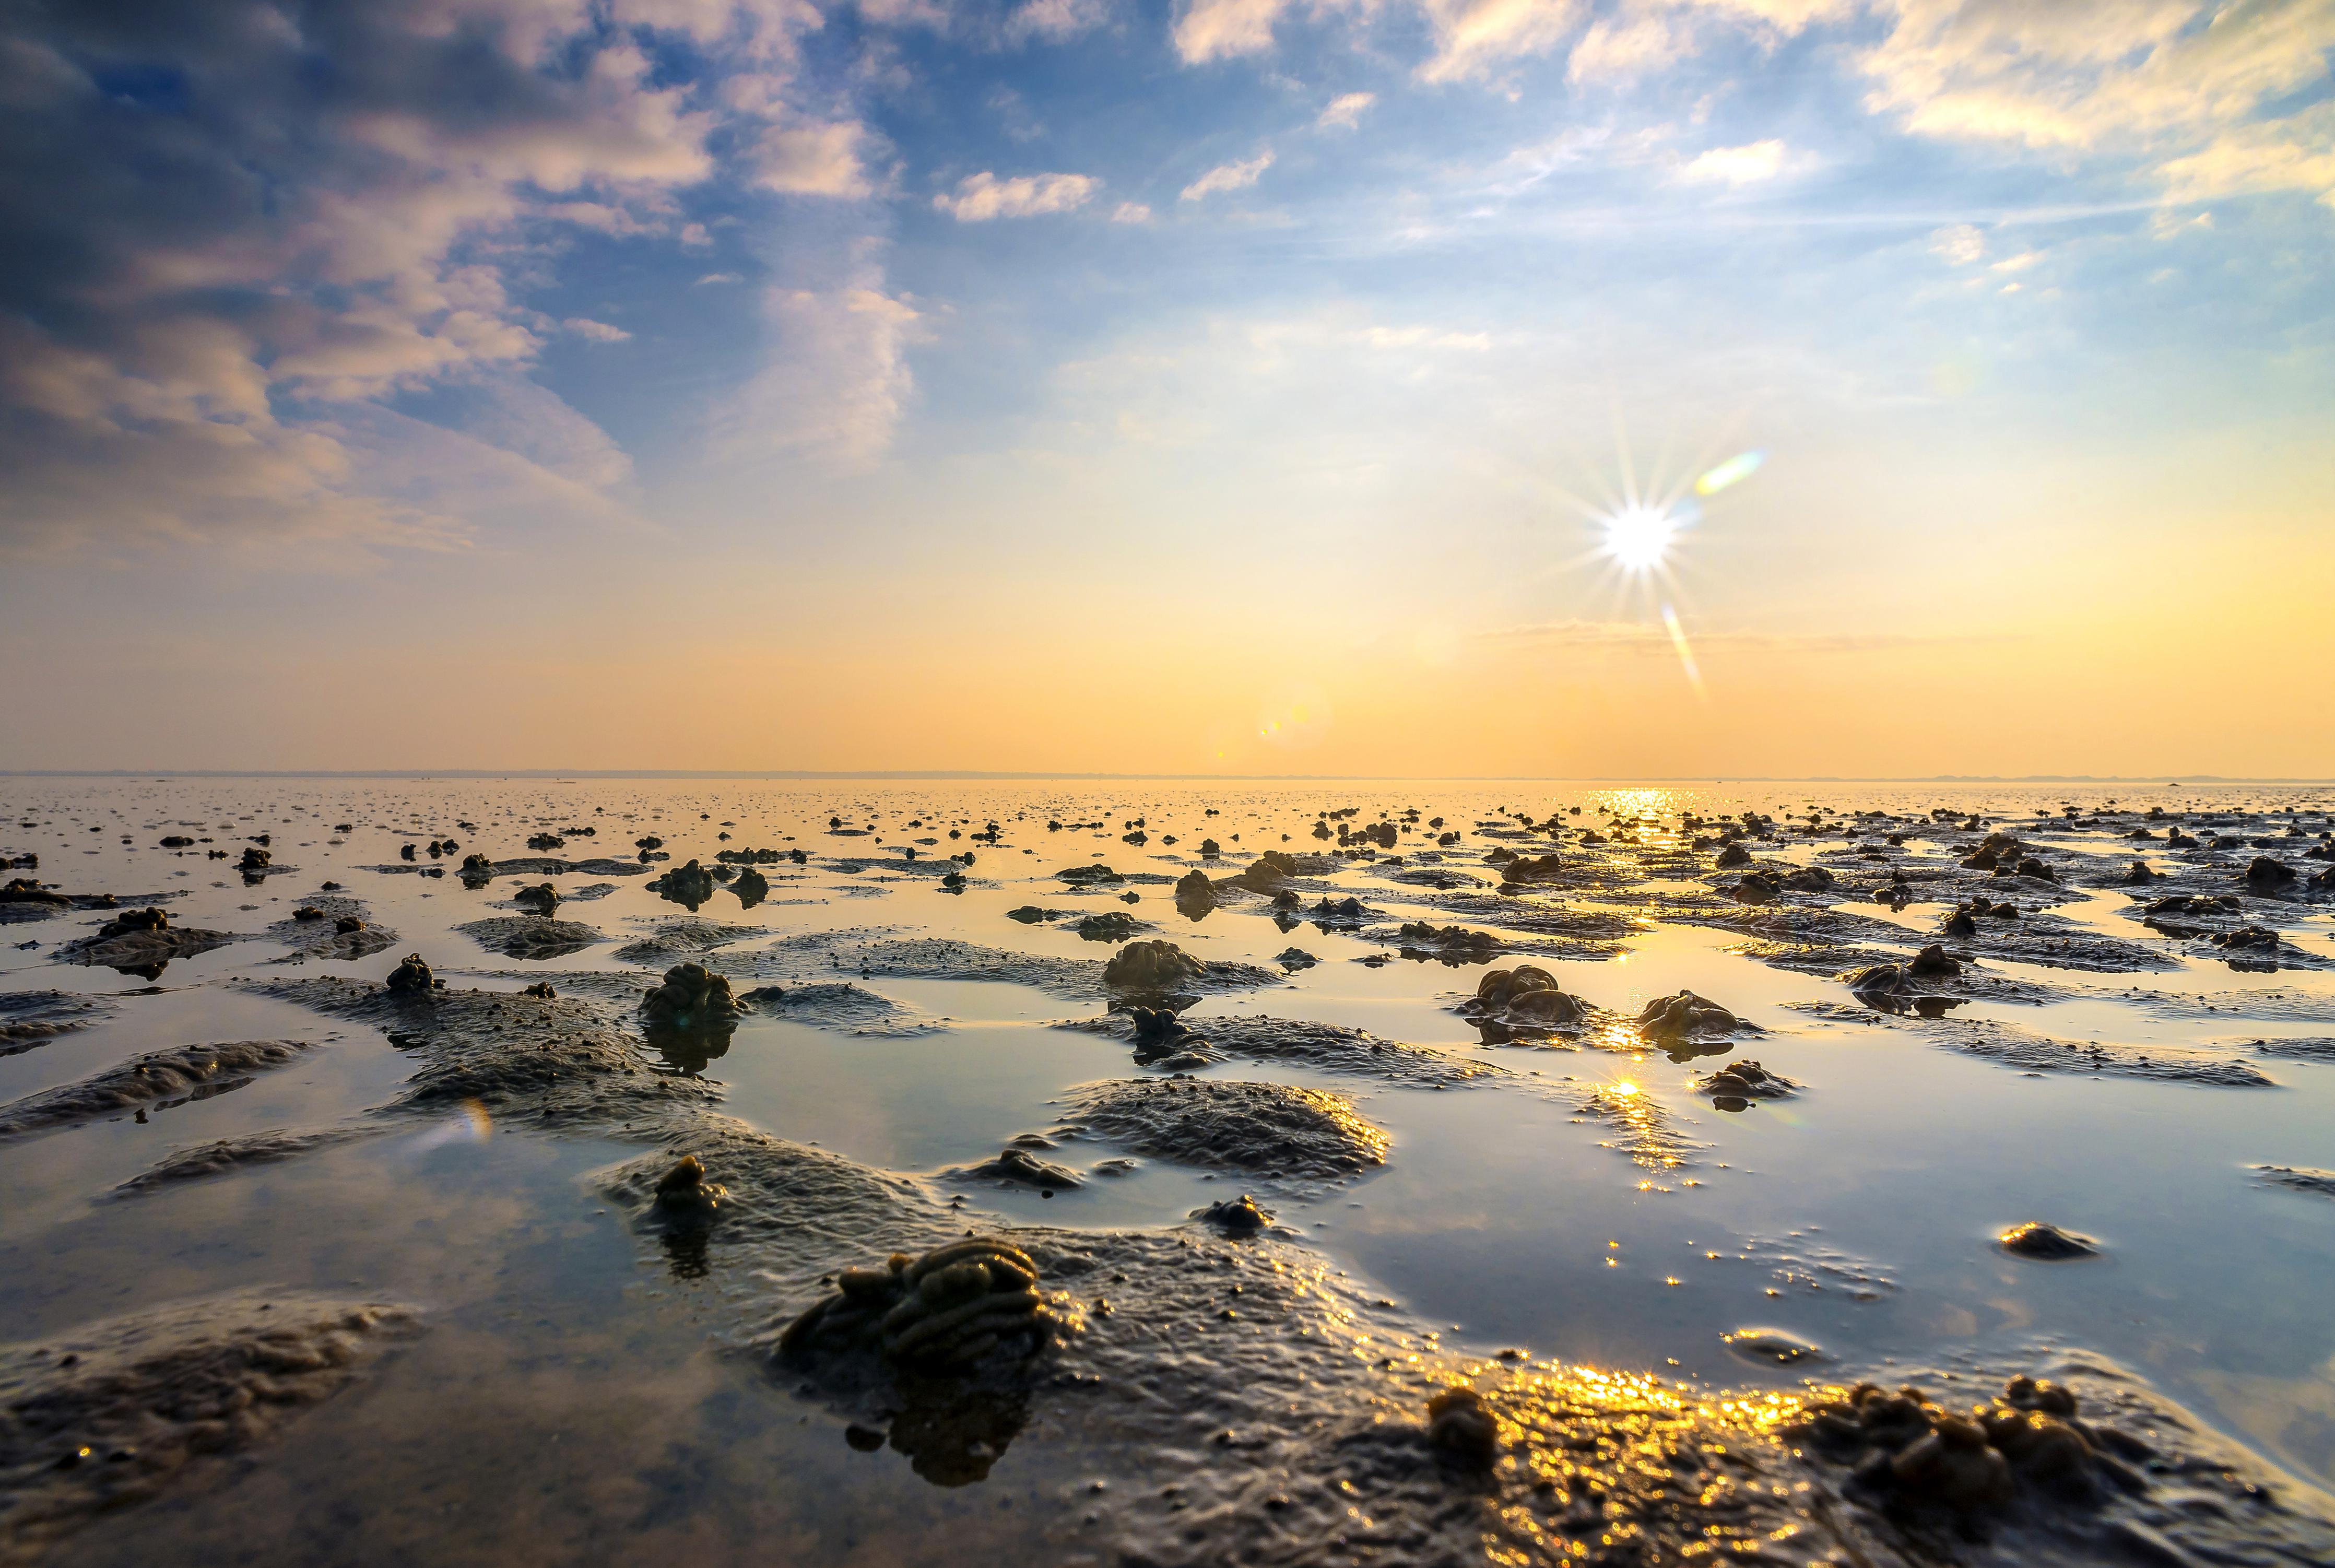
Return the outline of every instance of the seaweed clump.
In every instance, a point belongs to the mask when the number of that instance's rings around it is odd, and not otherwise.
[[[916,1258],[896,1252],[881,1266],[844,1269],[836,1278],[837,1290],[795,1318],[778,1337],[780,1358],[802,1358],[817,1353],[875,1352],[895,1366],[935,1370],[966,1367],[997,1354],[1027,1360],[1072,1326],[1072,1320],[1041,1293],[1037,1266],[1026,1253],[999,1239],[974,1237],[940,1246]]]

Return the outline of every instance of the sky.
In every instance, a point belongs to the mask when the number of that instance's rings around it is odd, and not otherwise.
[[[1440,776],[2335,775],[2335,0],[369,0],[366,5],[16,0],[0,32],[0,769],[904,769]]]

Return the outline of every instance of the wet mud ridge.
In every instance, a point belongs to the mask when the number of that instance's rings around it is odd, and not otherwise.
[[[184,1302],[79,1327],[51,1338],[0,1346],[0,1564],[30,1563],[53,1542],[100,1515],[162,1493],[228,1476],[227,1458],[274,1437],[298,1416],[363,1376],[368,1362],[420,1326],[410,1309],[381,1302],[336,1301],[289,1292],[245,1292]]]

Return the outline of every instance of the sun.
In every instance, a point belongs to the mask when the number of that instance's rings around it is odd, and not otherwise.
[[[1603,521],[1604,552],[1628,572],[1648,573],[1662,566],[1679,531],[1679,522],[1667,509],[1633,504],[1608,516]]]

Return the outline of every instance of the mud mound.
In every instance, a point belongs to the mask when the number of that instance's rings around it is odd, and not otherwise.
[[[1144,1154],[1188,1165],[1293,1179],[1335,1180],[1383,1163],[1390,1141],[1386,1134],[1358,1115],[1351,1100],[1334,1094],[1285,1085],[1175,1078],[1107,1080],[1073,1089],[1059,1101],[1086,1131]]]
[[[415,1327],[409,1310],[383,1303],[334,1301],[289,1293],[250,1292],[181,1303],[87,1325],[42,1341],[0,1346],[0,1563],[29,1563],[39,1550],[108,1511],[155,1495],[174,1484],[227,1473],[219,1459],[267,1440],[305,1409],[337,1393],[361,1374],[367,1360]]]
[[[454,928],[499,955],[520,960],[547,960],[568,955],[609,939],[599,930],[584,924],[530,915],[484,917]]]
[[[711,1104],[715,1091],[700,1080],[667,1076],[654,1070],[636,1040],[606,1022],[602,1007],[580,999],[537,997],[517,992],[451,990],[400,993],[369,982],[334,977],[245,982],[250,991],[380,1028],[422,1063],[386,1110],[440,1109],[450,1104],[475,1099],[499,1120],[528,1119],[546,1125],[603,1128],[658,1125],[682,1108]]]
[[[0,1056],[13,1055],[45,1043],[50,1040],[102,1021],[115,1011],[112,1004],[98,998],[54,991],[0,992]]]
[[[76,1083],[46,1090],[0,1107],[0,1143],[132,1110],[164,1108],[224,1093],[249,1083],[258,1072],[287,1064],[312,1048],[304,1041],[268,1040],[178,1047],[140,1055]]]

